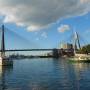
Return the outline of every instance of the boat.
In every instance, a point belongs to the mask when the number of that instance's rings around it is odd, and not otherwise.
[[[90,55],[84,54],[77,54],[74,56],[69,58],[69,61],[72,62],[88,62],[89,64],[90,60]]]
[[[69,58],[69,61],[72,62],[83,62],[90,63],[90,54],[86,53],[87,54],[81,54],[76,52],[76,41],[78,44],[79,49],[81,49],[80,43],[79,40],[79,36],[77,32],[75,32],[74,45],[73,44],[74,52],[74,56]]]

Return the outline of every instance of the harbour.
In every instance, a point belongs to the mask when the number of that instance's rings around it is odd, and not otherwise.
[[[0,90],[90,90],[90,8],[90,0],[0,0]]]
[[[89,90],[90,88],[90,64],[88,63],[70,63],[66,60],[62,59],[44,58],[36,58],[32,59],[28,59],[18,60],[13,60],[13,67],[3,67],[2,70],[0,66],[0,90]]]

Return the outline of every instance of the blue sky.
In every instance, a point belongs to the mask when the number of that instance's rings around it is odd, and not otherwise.
[[[89,44],[90,42],[90,10],[89,12],[90,5],[90,1],[88,0],[68,0],[68,3],[67,0],[44,0],[46,1],[38,0],[26,0],[25,4],[24,1],[20,0],[19,1],[17,0],[11,1],[13,0],[7,0],[5,3],[5,0],[0,0],[0,20],[1,25],[4,24],[5,26],[6,27],[12,31],[17,33],[19,36],[14,36],[12,33],[8,34],[6,38],[7,47],[12,46],[12,48],[20,48],[18,47],[25,48],[54,48],[59,47],[60,43],[63,42],[68,42],[72,41],[73,38],[72,37],[73,31],[77,31],[79,33],[80,37],[81,44]],[[27,41],[23,40],[23,38],[26,38]],[[21,39],[18,37],[21,36],[22,37]],[[10,43],[8,45],[8,42],[12,42]],[[44,5],[45,4],[47,5]]]

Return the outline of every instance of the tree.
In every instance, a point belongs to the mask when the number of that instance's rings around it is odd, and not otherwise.
[[[90,53],[90,44],[84,46],[78,51],[81,53],[87,53],[85,54]]]

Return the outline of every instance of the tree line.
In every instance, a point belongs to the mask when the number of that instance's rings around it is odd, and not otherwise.
[[[90,53],[90,44],[84,46],[78,51],[81,53],[88,53],[86,54]]]

